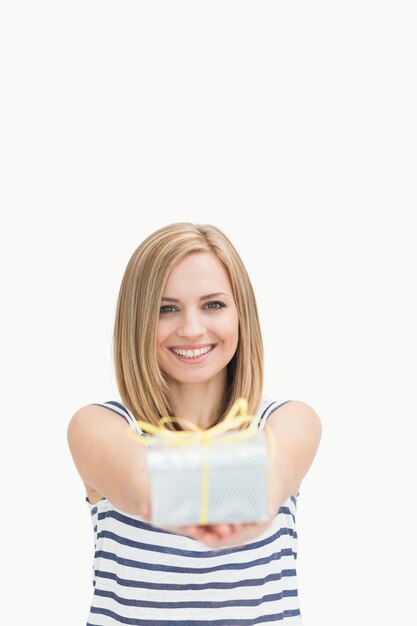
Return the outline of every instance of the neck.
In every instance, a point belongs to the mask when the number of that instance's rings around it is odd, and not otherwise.
[[[223,405],[223,401],[226,384],[226,372],[220,372],[221,376],[217,376],[210,380],[202,383],[185,384],[174,380],[167,380],[170,389],[172,406],[175,417],[185,419],[204,429],[211,427],[219,417]]]

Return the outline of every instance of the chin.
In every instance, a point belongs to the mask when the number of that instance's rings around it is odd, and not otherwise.
[[[191,376],[191,375],[186,376],[174,375],[168,373],[166,375],[169,380],[172,380],[178,383],[185,384],[195,384],[208,382],[216,376],[216,373],[211,375],[210,374],[202,375],[203,374]]]

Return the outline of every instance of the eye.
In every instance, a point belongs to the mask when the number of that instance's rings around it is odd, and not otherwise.
[[[208,305],[217,305],[219,306],[215,308],[217,309],[218,307],[219,309],[224,307],[225,305],[223,303],[219,302],[209,302]]]
[[[160,313],[162,314],[170,312],[165,309],[173,309],[175,308],[169,305],[165,305],[161,307],[160,308]]]

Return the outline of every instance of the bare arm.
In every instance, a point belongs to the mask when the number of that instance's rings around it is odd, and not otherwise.
[[[72,417],[68,425],[67,436],[70,451],[79,474],[84,482],[110,501],[117,508],[129,514],[143,516],[148,509],[150,498],[150,482],[146,464],[147,456],[147,448],[129,437],[127,432],[128,424],[123,418],[112,411],[96,405],[88,405],[78,410]]]
[[[275,457],[271,460],[269,470],[269,498],[274,510],[277,511],[290,495],[296,496],[302,481],[313,461],[319,445],[322,431],[320,418],[308,404],[300,401],[291,401],[278,409],[268,418],[267,425],[271,430],[276,442],[276,450]]]

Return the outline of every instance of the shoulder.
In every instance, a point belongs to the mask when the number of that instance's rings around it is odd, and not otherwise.
[[[271,418],[273,415],[277,415],[281,416],[286,415],[298,416],[313,420],[313,421],[317,422],[321,421],[316,411],[310,405],[305,402],[298,400],[288,400],[282,401],[275,401],[275,405],[271,413]]]
[[[281,440],[295,441],[299,447],[300,453],[303,449],[307,453],[314,454],[318,447],[322,433],[322,427],[321,420],[316,411],[308,404],[302,401],[295,400],[291,400],[277,406],[270,415],[267,422],[269,426]]]
[[[268,421],[268,425],[281,424],[304,429],[306,428],[317,434],[321,434],[321,420],[316,411],[308,404],[302,401],[294,400],[290,400],[284,402],[278,403],[271,412]]]
[[[126,425],[127,415],[111,401],[109,402],[95,403],[87,404],[78,409],[72,416],[69,421],[67,431],[70,446],[76,443],[91,431],[97,434],[108,428],[120,428],[120,426]]]

